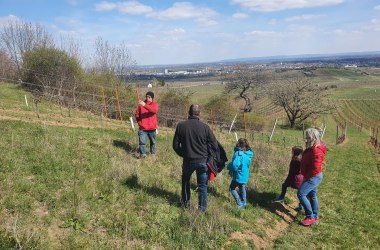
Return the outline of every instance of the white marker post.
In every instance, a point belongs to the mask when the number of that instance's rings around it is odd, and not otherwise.
[[[229,132],[230,133],[233,126],[235,122],[236,118],[238,114],[236,114],[232,122],[230,127]]]
[[[270,136],[269,141],[270,142],[274,133],[277,122],[277,118],[276,117],[275,124],[274,125]]]
[[[135,130],[133,119],[134,118],[130,117],[130,121],[132,129]]]
[[[27,96],[25,95],[24,94],[26,106],[29,107],[28,104]]]

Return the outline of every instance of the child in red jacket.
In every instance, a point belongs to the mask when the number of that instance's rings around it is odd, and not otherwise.
[[[282,191],[279,197],[274,200],[274,202],[280,202],[280,203],[284,202],[286,191],[287,193],[287,188],[290,187],[298,190],[301,185],[303,180],[303,176],[300,172],[300,164],[302,156],[303,150],[303,148],[299,146],[295,146],[293,147],[292,148],[292,157],[291,161],[289,165],[289,171],[287,177],[283,183],[282,186]],[[302,206],[300,203],[299,206],[295,209],[298,211],[302,210]]]

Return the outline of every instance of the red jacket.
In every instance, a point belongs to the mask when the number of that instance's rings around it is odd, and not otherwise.
[[[301,173],[304,177],[304,181],[305,181],[315,176],[316,176],[322,172],[322,165],[326,151],[326,146],[323,142],[319,145],[308,148],[303,152],[301,162]]]
[[[157,119],[158,105],[153,99],[153,101],[149,103],[145,102],[145,106],[137,106],[135,114],[136,119],[138,123],[140,131],[141,130],[153,130],[157,129]]]

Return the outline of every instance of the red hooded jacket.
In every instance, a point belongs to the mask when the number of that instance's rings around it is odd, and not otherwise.
[[[327,148],[325,144],[322,141],[321,144],[317,146],[315,146],[308,148],[303,152],[301,161],[301,165],[300,169],[301,173],[304,177],[304,181],[305,181],[315,176],[316,176],[322,172],[322,165]]]
[[[135,114],[136,119],[138,123],[140,131],[141,130],[153,130],[157,129],[157,120],[158,104],[153,100],[149,103],[145,102],[145,106],[137,106]]]

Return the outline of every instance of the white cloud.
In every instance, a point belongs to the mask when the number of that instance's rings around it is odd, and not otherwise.
[[[374,7],[374,9],[380,11],[380,5],[378,5]]]
[[[117,2],[118,3],[108,2],[105,1],[95,5],[96,10],[101,11],[109,11],[116,10],[120,12],[125,14],[144,15],[147,17],[154,18],[162,20],[184,20],[188,19],[193,20],[205,26],[214,25],[218,23],[212,18],[218,14],[213,10],[206,7],[199,7],[194,5],[190,2],[176,2],[170,7],[162,11],[158,11],[154,10],[151,6],[145,5],[137,1]]]
[[[116,10],[122,13],[127,14],[131,14],[136,15],[145,14],[149,13],[153,11],[153,8],[147,5],[145,5],[137,1],[129,1],[125,2],[119,2],[115,3],[109,2],[102,2],[98,4],[95,5],[96,10],[101,11],[107,11]]]
[[[245,32],[244,34],[249,36],[264,37],[273,37],[277,36],[277,33],[272,31],[265,31],[259,30],[255,30],[250,32]]]
[[[160,19],[161,20],[176,20],[193,19],[199,22],[208,25],[212,25],[217,23],[212,18],[218,14],[215,11],[209,8],[205,7],[198,7],[189,2],[178,2],[173,4],[173,6],[163,11],[155,12],[148,15],[148,16]]]
[[[288,17],[284,20],[288,22],[298,21],[307,20],[311,20],[318,19],[324,16],[325,15],[300,15],[298,16],[294,16]]]
[[[249,17],[249,15],[245,13],[239,12],[235,13],[232,15],[233,18],[238,19],[245,19]]]
[[[336,5],[344,2],[346,0],[231,0],[231,3],[239,5],[244,8],[247,8],[252,11],[261,11],[266,12],[279,11],[288,9],[305,8],[316,7]]]
[[[174,28],[176,29],[172,29],[165,32],[166,35],[181,35],[186,33],[186,30],[182,28]]]
[[[380,31],[380,20],[378,19],[373,19],[371,20],[372,28],[376,31]]]

